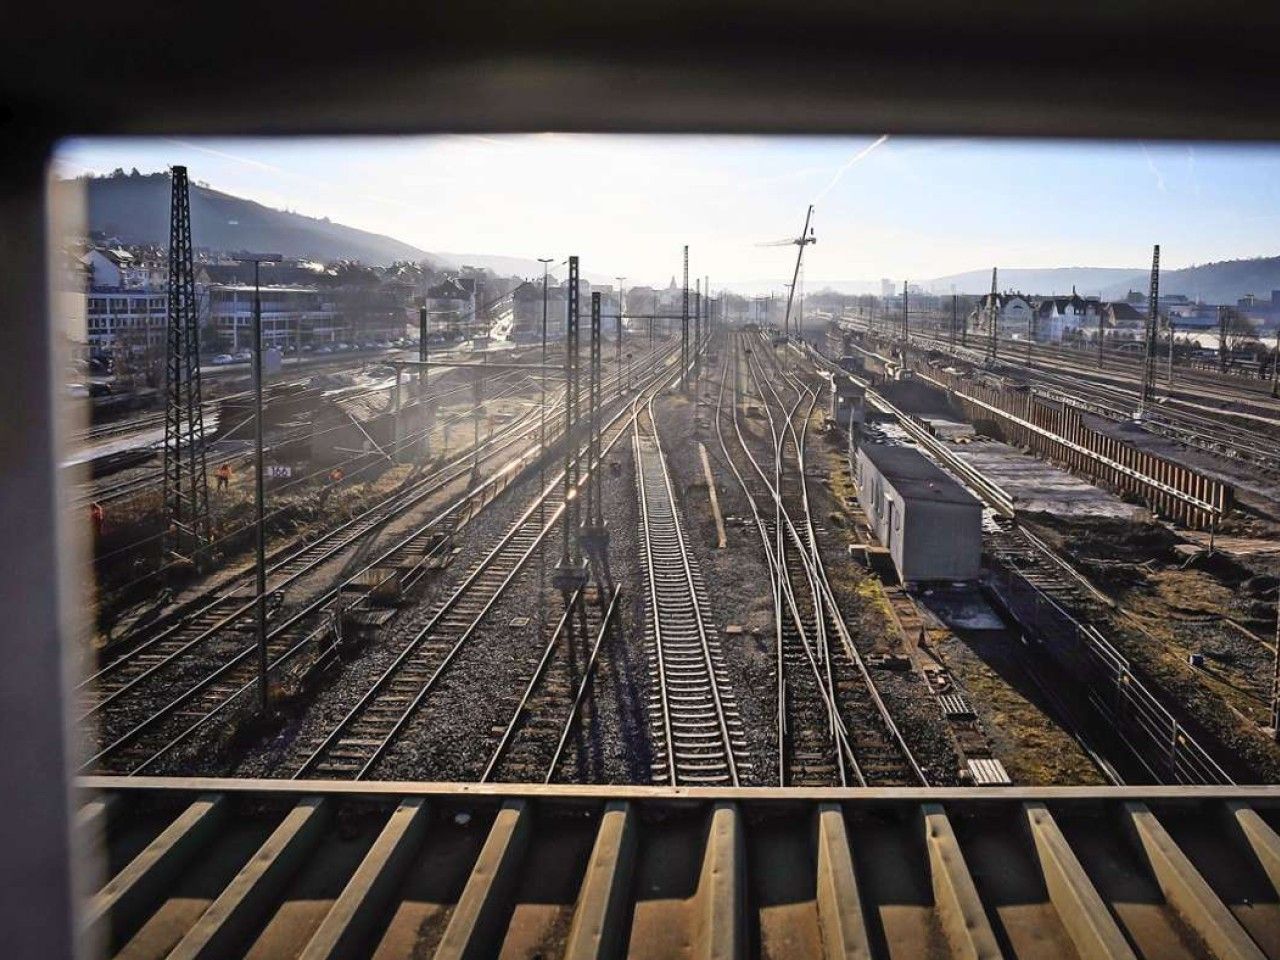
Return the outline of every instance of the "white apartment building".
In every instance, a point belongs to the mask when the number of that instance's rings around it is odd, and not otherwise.
[[[91,289],[86,298],[87,339],[91,348],[102,349],[112,348],[119,342],[128,342],[136,348],[150,348],[162,345],[165,339],[167,320],[167,293],[163,290],[133,289],[119,289],[113,290]]]
[[[333,307],[316,287],[304,286],[272,286],[260,288],[263,339],[264,345],[282,348],[309,343],[330,343],[340,340],[346,329]],[[224,347],[231,351],[252,348],[253,335],[254,286],[242,284],[211,284],[207,289],[209,319],[215,328]]]

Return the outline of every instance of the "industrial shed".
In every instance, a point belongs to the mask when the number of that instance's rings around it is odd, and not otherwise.
[[[854,382],[849,376],[837,374],[832,377],[832,386],[829,416],[841,427],[847,429],[859,426],[864,421],[865,389]]]
[[[976,580],[980,570],[982,509],[979,501],[914,448],[885,444],[864,444],[858,448],[855,467],[859,499],[872,530],[888,551],[903,582]]]

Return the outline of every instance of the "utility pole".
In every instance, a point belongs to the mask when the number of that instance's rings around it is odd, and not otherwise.
[[[418,358],[421,365],[419,369],[419,397],[425,397],[429,383],[427,365],[429,353],[428,338],[428,307],[424,304],[419,311],[419,341]]]
[[[688,342],[689,302],[688,271],[688,247],[686,244],[683,249],[683,295],[682,318],[681,363],[681,374],[680,381],[682,391],[687,390]]]
[[[1139,400],[1138,416],[1143,416],[1154,399],[1158,342],[1158,318],[1159,274],[1160,247],[1157,243],[1153,248],[1153,258],[1150,278],[1148,318],[1146,324],[1143,375]]]
[[[910,330],[909,326],[908,287],[908,283],[905,279],[903,282],[903,302],[902,325],[902,335],[904,346],[904,358],[905,356],[905,347],[909,344]]]
[[[989,334],[988,351],[988,361],[996,362],[998,355],[998,336],[999,314],[997,283],[997,268],[993,267],[991,290],[988,303]]]
[[[162,567],[174,555],[189,560],[199,569],[204,548],[211,540],[199,357],[199,334],[195,293],[188,175],[186,166],[174,166],[171,171],[171,194],[168,272],[165,424],[163,463],[164,485],[164,527]]]
[[[1280,322],[1278,322],[1276,332],[1276,344],[1273,357],[1272,372],[1272,383],[1271,394],[1274,398],[1280,396]]]
[[[1105,320],[1105,313],[1102,306],[1101,300],[1099,300],[1098,307],[1098,336],[1097,359],[1099,369],[1103,368],[1104,358]]]
[[[711,336],[711,329],[712,315],[711,313],[712,303],[709,280],[709,276],[704,275],[703,282],[703,292],[705,304],[704,312],[705,316],[704,334],[708,340]]]
[[[1173,370],[1175,339],[1175,325],[1172,315],[1166,318],[1166,324],[1168,332],[1167,372],[1166,395],[1172,395],[1173,379]]]
[[[652,295],[651,310],[651,315],[649,319],[648,332],[649,348],[651,355],[655,347],[655,334],[654,327],[656,319],[657,309],[657,295],[656,292]]]
[[[952,303],[951,332],[950,341],[953,346],[956,344],[957,339],[959,322],[958,299],[958,295],[953,293],[951,297]]]
[[[1033,353],[1033,346],[1036,334],[1036,311],[1034,307],[1031,307],[1028,317],[1027,324],[1027,337],[1026,362],[1029,367],[1032,363]]]
[[[701,344],[702,288],[702,282],[699,277],[695,282],[695,326],[693,356],[693,361],[695,373],[695,382],[700,380],[701,369],[699,353]]]
[[[280,262],[282,258],[279,254],[261,254],[236,257],[237,262],[254,264],[253,336],[253,360],[255,403],[255,530],[256,561],[255,614],[258,656],[258,673],[261,711],[265,718],[269,708],[268,663],[266,616],[266,575],[264,519],[265,487],[263,404],[262,328],[260,292],[260,263],[265,262]],[[397,367],[397,383],[399,378],[399,371]]]
[[[548,277],[549,265],[555,258],[537,258],[544,265],[544,274],[542,288],[541,360],[542,369],[540,375],[541,384],[540,445],[540,457],[545,456],[546,450],[546,396],[547,358],[548,286]]]
[[[626,388],[623,378],[622,362],[623,358],[623,331],[624,299],[623,286],[626,278],[618,275],[618,310],[616,330],[616,372],[618,379],[618,396],[622,396]]]
[[[612,592],[613,585],[608,562],[609,533],[603,515],[603,500],[600,431],[602,395],[602,373],[601,294],[597,291],[592,294],[590,345],[588,470],[586,518],[581,527],[579,539],[592,571],[600,594],[605,597]]]
[[[553,575],[553,585],[560,590],[567,605],[571,595],[586,583],[586,569],[581,559],[577,534],[580,518],[577,495],[579,472],[574,436],[579,393],[579,257],[570,256],[568,266],[565,367],[566,383],[565,423],[563,461],[564,474],[563,479],[562,549],[561,560]]]

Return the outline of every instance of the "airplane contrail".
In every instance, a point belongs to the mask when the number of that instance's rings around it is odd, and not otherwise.
[[[889,134],[882,134],[879,138],[853,155],[836,173],[831,180],[814,199],[815,204],[823,198],[839,181],[848,170],[856,163],[863,159],[882,144],[888,140]]]

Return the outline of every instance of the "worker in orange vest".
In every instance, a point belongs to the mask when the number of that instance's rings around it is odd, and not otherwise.
[[[334,467],[330,474],[329,478],[332,484],[336,485],[342,481],[344,477],[344,473],[340,467]]]
[[[223,463],[217,470],[216,474],[217,480],[217,490],[221,491],[229,489],[229,482],[232,474],[232,470],[229,463]]]
[[[104,508],[97,502],[92,502],[90,509],[90,513],[92,528],[95,540],[101,537],[103,531],[105,516]]]

